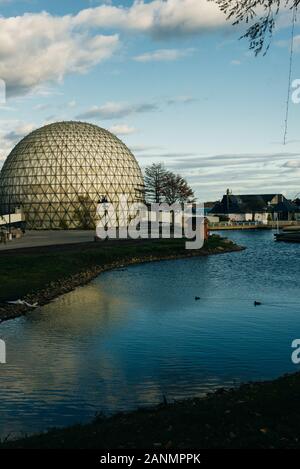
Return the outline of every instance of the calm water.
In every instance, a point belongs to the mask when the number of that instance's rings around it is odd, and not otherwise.
[[[97,411],[112,412],[161,402],[164,394],[169,400],[202,394],[219,386],[237,384],[242,381],[271,378],[299,368],[291,363],[291,340],[300,337],[300,244],[282,244],[273,242],[273,232],[231,232],[229,237],[248,247],[247,251],[203,258],[156,263],[131,267],[126,270],[105,273],[90,284],[60,298],[54,302],[23,317],[0,324],[0,338],[6,340],[8,365],[0,365],[0,436],[29,432],[91,419]],[[260,300],[264,305],[254,308],[253,300]],[[201,296],[201,301],[195,301],[194,296]]]

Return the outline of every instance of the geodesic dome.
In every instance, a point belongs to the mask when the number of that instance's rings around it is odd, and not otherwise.
[[[142,201],[144,185],[141,171],[135,158],[125,144],[110,132],[92,124],[79,122],[60,122],[47,125],[31,133],[20,141],[6,159],[0,174],[0,209],[2,213],[12,213],[16,207],[21,208],[25,216],[27,227],[31,229],[54,229],[89,228],[95,219],[97,203],[104,197],[114,205],[118,204],[119,196],[124,194],[130,203]]]

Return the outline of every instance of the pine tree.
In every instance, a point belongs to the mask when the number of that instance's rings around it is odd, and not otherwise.
[[[161,203],[163,199],[163,194],[167,173],[166,169],[162,163],[154,163],[150,166],[146,167],[145,172],[144,178],[145,188],[146,201],[150,203]]]

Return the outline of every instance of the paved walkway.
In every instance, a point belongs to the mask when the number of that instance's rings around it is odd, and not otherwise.
[[[6,243],[0,243],[0,251],[8,250],[13,249],[34,247],[41,246],[59,245],[94,241],[95,231],[91,230],[87,231],[81,230],[61,231],[63,230],[53,231],[28,231],[19,239],[15,239]]]

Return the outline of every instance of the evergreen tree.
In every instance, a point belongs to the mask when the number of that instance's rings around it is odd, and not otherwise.
[[[146,201],[150,203],[162,203],[164,190],[167,175],[167,171],[162,163],[154,163],[150,166],[146,167],[144,176],[145,190]]]

